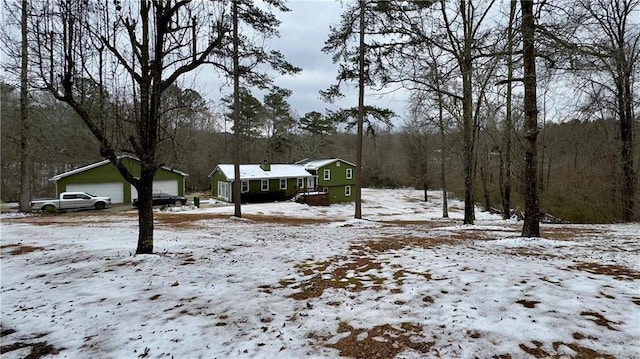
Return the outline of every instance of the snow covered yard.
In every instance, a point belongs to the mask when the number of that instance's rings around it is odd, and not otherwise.
[[[519,238],[521,224],[477,211],[476,226],[461,226],[462,203],[451,200],[450,219],[440,219],[440,199],[434,191],[428,203],[421,202],[421,191],[364,189],[363,220],[353,220],[353,204],[314,208],[291,202],[242,206],[244,219],[232,219],[233,206],[202,208],[183,207],[156,213],[155,255],[134,255],[137,236],[136,212],[112,213],[84,212],[50,216],[23,217],[3,215],[1,233],[1,285],[2,359],[31,357],[100,358],[509,358],[577,357],[586,358],[640,358],[640,225],[542,225],[544,239]]]

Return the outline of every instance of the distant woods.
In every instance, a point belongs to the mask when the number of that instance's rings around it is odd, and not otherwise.
[[[621,170],[619,165],[618,124],[614,119],[585,120],[575,119],[560,124],[546,123],[539,135],[539,179],[541,210],[561,219],[582,222],[615,222],[621,220],[622,193]],[[397,124],[392,130],[385,127],[377,128],[375,137],[365,136],[363,155],[364,186],[390,188],[407,187],[441,189],[442,150],[444,154],[447,188],[451,195],[460,197],[464,190],[460,145],[461,133],[453,124],[446,127],[445,135],[441,137],[437,120],[416,114]],[[268,158],[273,163],[286,163],[311,156],[326,157],[338,156],[352,162],[355,133],[344,131],[336,121],[318,112],[286,117],[286,130],[275,137],[266,130],[273,127],[273,112],[265,111],[263,102],[254,97],[251,101],[259,108],[254,122],[255,132],[247,131],[243,148],[243,161],[257,163]],[[38,196],[53,195],[54,187],[46,180],[56,174],[104,159],[92,150],[95,145],[88,131],[67,107],[43,96],[34,114],[34,192]],[[210,182],[207,176],[217,163],[233,163],[231,125],[225,121],[227,110],[222,106],[216,107],[202,102],[197,113],[192,114],[200,121],[182,121],[174,128],[177,148],[166,151],[163,157],[165,164],[188,173],[187,191],[209,191]],[[501,149],[497,137],[498,123],[490,120],[479,134],[476,161],[476,204],[496,211],[501,211],[500,174]],[[18,149],[19,90],[2,84],[2,184],[2,201],[18,201]],[[515,160],[512,172],[514,177],[513,210],[523,210],[523,201],[520,190],[523,182],[523,162]],[[516,114],[514,121],[513,158],[520,159],[524,154],[522,115]]]
[[[363,187],[413,187],[426,190],[445,190],[451,195],[510,217],[524,214],[525,165],[527,138],[537,134],[536,184],[541,212],[571,222],[615,222],[639,219],[638,175],[640,168],[639,114],[640,42],[640,0],[595,1],[579,0],[563,1],[561,9],[553,2],[534,2],[537,105],[537,129],[526,129],[523,90],[522,2],[460,1],[364,2],[367,7],[367,85],[400,87],[408,97],[406,110],[390,121],[370,123],[362,148]],[[338,157],[355,162],[356,135],[348,108],[328,112],[320,101],[316,112],[300,113],[290,105],[290,90],[275,88],[258,92],[260,76],[244,81],[239,96],[240,155],[242,163],[287,163],[308,157]],[[233,163],[234,146],[232,112],[233,97],[227,91],[214,99],[206,98],[179,81],[164,89],[157,162],[188,173],[187,186],[188,191],[209,191],[209,173],[217,163]],[[74,111],[32,83],[28,96],[30,162],[34,197],[54,194],[48,177],[101,160],[100,144]],[[24,140],[19,72],[20,47],[6,38],[2,40],[14,64],[4,63],[10,74],[1,84],[1,188],[3,201],[19,201],[21,149]],[[72,79],[91,114],[96,114],[116,151],[127,147],[127,117],[136,112],[117,91],[117,87],[100,86],[113,78],[105,68],[104,77]],[[347,65],[356,48],[344,52],[344,79],[356,71]],[[343,41],[336,35],[328,40]]]

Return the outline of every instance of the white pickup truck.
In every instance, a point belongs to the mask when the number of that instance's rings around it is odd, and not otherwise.
[[[108,207],[111,205],[111,201],[110,197],[103,197],[95,196],[91,194],[83,192],[64,192],[60,194],[59,199],[42,199],[32,200],[30,203],[32,210],[52,211],[56,210],[79,209],[90,209],[88,208],[103,209]]]

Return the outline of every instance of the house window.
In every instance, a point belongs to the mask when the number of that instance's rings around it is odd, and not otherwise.
[[[269,180],[267,179],[262,179],[261,182],[261,190],[264,191],[269,191]]]
[[[297,188],[302,189],[304,186],[304,179],[302,178],[297,178]]]
[[[354,169],[348,168],[346,170],[346,179],[352,179],[353,175],[353,170]]]
[[[351,195],[351,186],[345,186],[345,196],[348,197]]]
[[[249,192],[249,181],[244,180],[242,181],[241,182],[241,192],[244,193]]]
[[[227,182],[219,181],[218,184],[218,197],[226,200],[230,200],[231,198],[230,184]]]
[[[328,193],[329,192],[329,188],[327,187],[323,187],[323,193]]]
[[[286,178],[282,178],[281,180],[280,178],[280,189],[282,190],[286,190],[287,188],[287,180]]]
[[[330,180],[330,169],[324,169],[323,173],[324,175],[324,180]]]

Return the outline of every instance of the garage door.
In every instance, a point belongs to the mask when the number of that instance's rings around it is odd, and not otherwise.
[[[65,187],[67,191],[73,191],[86,192],[98,196],[106,196],[111,198],[112,203],[124,203],[124,189],[123,183],[117,182],[115,183],[103,183],[81,184],[69,184]]]
[[[178,180],[165,180],[161,181],[153,181],[153,192],[156,193],[163,192],[172,195],[178,195]],[[132,200],[138,197],[138,193],[134,186],[131,186],[131,196]]]

